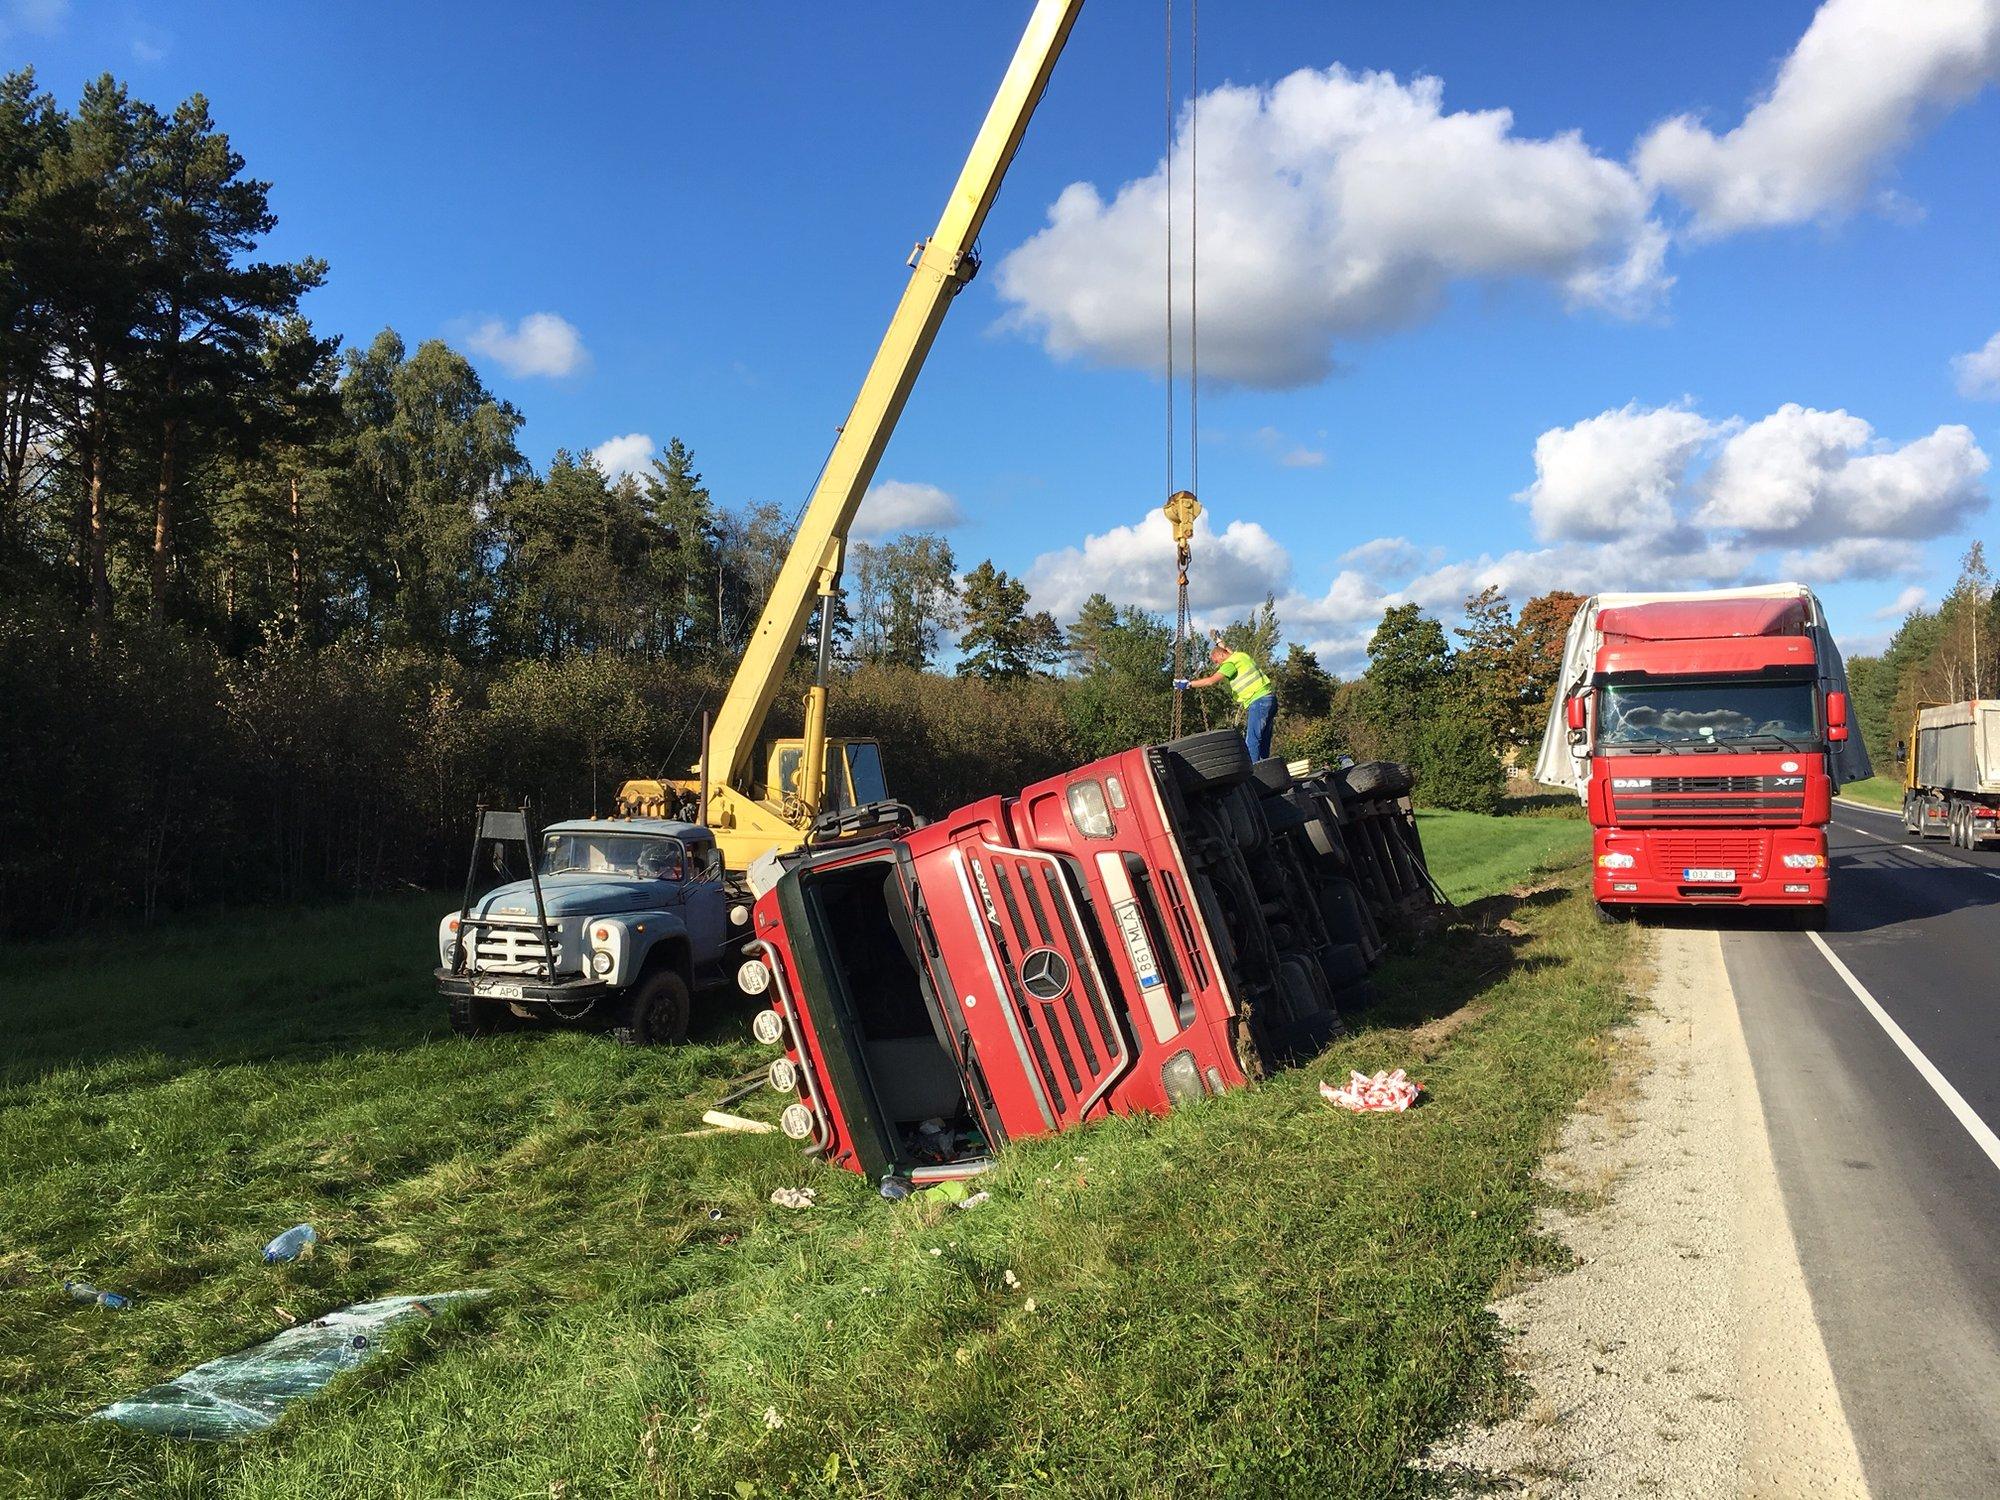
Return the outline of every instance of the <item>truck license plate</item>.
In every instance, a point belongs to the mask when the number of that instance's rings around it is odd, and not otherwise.
[[[1683,879],[1688,883],[1708,883],[1729,884],[1736,882],[1736,873],[1734,869],[1720,868],[1685,868]]]
[[[490,980],[476,980],[474,984],[474,993],[481,996],[512,1000],[519,1000],[523,998],[523,989],[522,984]]]

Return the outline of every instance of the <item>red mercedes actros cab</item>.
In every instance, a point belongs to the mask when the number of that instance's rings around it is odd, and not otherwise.
[[[1297,780],[1276,760],[1251,767],[1238,735],[1222,731],[1117,754],[1006,797],[988,797],[923,826],[892,804],[854,810],[802,852],[768,860],[754,874],[753,943],[740,982],[772,1003],[753,1027],[761,1041],[784,1048],[771,1082],[796,1096],[782,1127],[830,1163],[879,1179],[936,1180],[981,1171],[998,1145],[1115,1113],[1158,1112],[1234,1088],[1288,1061],[1314,1054],[1342,1031],[1341,1012],[1368,999],[1367,971],[1382,950],[1381,924],[1414,905],[1422,858],[1396,766],[1359,767]]]
[[[1611,916],[1640,907],[1711,904],[1789,909],[1804,926],[1823,926],[1830,891],[1825,827],[1839,783],[1868,772],[1858,736],[1851,735],[1844,668],[1815,598],[1800,585],[1763,588],[1678,595],[1603,595],[1584,602],[1571,629],[1560,696],[1536,774],[1577,785],[1594,831],[1594,896]]]

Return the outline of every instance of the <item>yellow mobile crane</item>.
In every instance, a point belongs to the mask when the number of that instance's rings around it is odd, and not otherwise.
[[[823,803],[852,806],[886,797],[879,747],[875,741],[826,737],[826,687],[834,611],[847,533],[952,299],[977,273],[976,239],[1082,5],[1082,0],[1039,0],[932,236],[918,244],[909,259],[913,273],[820,477],[704,746],[697,776],[683,780],[628,780],[619,794],[622,815],[660,815],[692,797],[732,871],[743,871],[762,854],[803,844]],[[804,700],[804,736],[771,744],[760,784],[752,785],[752,760],[769,711],[816,603],[820,608],[817,672]]]

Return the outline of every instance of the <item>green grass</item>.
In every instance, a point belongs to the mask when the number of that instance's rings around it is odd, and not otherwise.
[[[1840,796],[1882,807],[1901,808],[1905,790],[1903,783],[1893,778],[1878,775],[1845,784],[1839,789]]]
[[[1580,858],[1591,848],[1592,828],[1580,819],[1557,816],[1490,816],[1445,810],[1419,811],[1419,824],[1432,871],[1449,898],[1456,902],[1507,889],[1543,865]],[[1565,794],[1573,807],[1574,794]]]
[[[1318,1064],[1163,1120],[1123,1120],[1006,1150],[977,1211],[882,1202],[863,1181],[805,1163],[782,1137],[681,1137],[728,1079],[759,1060],[740,1006],[722,1004],[690,1047],[640,1054],[585,1033],[449,1038],[426,976],[437,897],[245,916],[100,943],[10,950],[0,997],[11,1035],[0,1083],[0,1491],[12,1495],[544,1495],[1404,1493],[1435,1484],[1406,1467],[1428,1441],[1507,1393],[1498,1326],[1484,1309],[1494,1285],[1549,1252],[1534,1234],[1535,1165],[1567,1110],[1601,1072],[1604,1034],[1623,1011],[1626,932],[1596,925],[1576,893],[1575,824],[1442,813],[1425,819],[1425,839],[1447,890],[1484,899],[1462,922],[1384,968],[1381,1004]],[[360,1297],[494,1287],[492,1302],[406,1333],[380,1364],[343,1378],[264,1437],[234,1445],[175,1443],[76,1420],[94,1406],[267,1333]],[[1428,1083],[1428,1104],[1407,1116],[1339,1116],[1315,1097],[1319,1078],[1400,1064]],[[321,1253],[289,1267],[260,1264],[263,1239],[300,1219],[321,1229]],[[77,1274],[138,1297],[123,1315],[69,1302],[59,1280]],[[769,1205],[773,1187],[811,1184],[821,1203],[800,1214]],[[1569,865],[1548,889],[1502,895],[1549,860]]]

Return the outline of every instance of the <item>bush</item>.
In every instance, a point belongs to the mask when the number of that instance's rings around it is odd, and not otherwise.
[[[1415,776],[1414,801],[1426,806],[1491,814],[1499,811],[1505,796],[1505,776],[1492,745],[1492,730],[1471,715],[1446,713],[1436,715],[1415,728],[1412,770]]]

